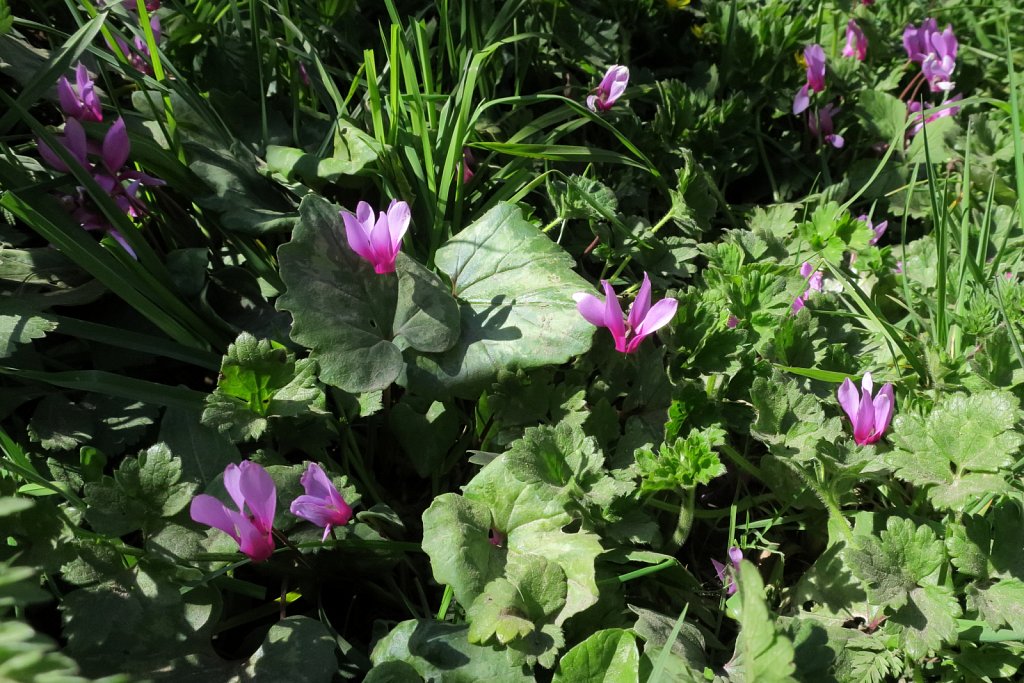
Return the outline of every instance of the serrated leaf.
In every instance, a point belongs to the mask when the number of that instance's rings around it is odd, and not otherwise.
[[[245,331],[230,345],[222,363],[217,389],[207,397],[202,419],[202,424],[216,429],[236,442],[257,439],[264,433],[271,417],[300,417],[320,410],[317,404],[323,402],[323,393],[316,381],[316,363],[310,359],[296,360],[286,349],[275,347],[270,340],[258,339]]]
[[[898,607],[904,604],[908,595],[920,582],[938,569],[944,558],[944,547],[929,527],[915,525],[910,519],[891,517],[887,521],[886,530],[881,532],[880,537],[860,534],[855,534],[854,545],[845,552],[845,559],[853,574],[866,582],[874,605]]]
[[[642,478],[641,491],[646,493],[667,490],[692,489],[699,485],[707,484],[713,479],[725,473],[726,469],[713,449],[724,442],[725,432],[716,426],[702,430],[694,428],[686,438],[677,438],[670,444],[663,444],[656,455],[649,449],[639,449],[634,456]]]
[[[961,520],[962,524],[948,523],[944,540],[951,562],[960,572],[977,577],[988,577],[988,558],[991,541],[991,530],[986,520],[982,516],[965,515]]]
[[[736,662],[742,669],[745,680],[761,683],[790,683],[794,681],[794,650],[792,642],[774,623],[767,607],[763,583],[756,567],[747,560],[743,560],[738,572],[737,582],[741,605],[739,618],[740,630],[736,645]]]
[[[903,646],[909,656],[914,659],[921,659],[936,651],[945,644],[955,641],[957,636],[957,628],[956,619],[961,613],[959,604],[951,589],[941,586],[929,585],[915,588],[910,593],[907,601],[891,618],[892,622],[903,626],[902,639]]]
[[[1020,632],[1024,631],[1024,581],[1015,578],[1001,580],[987,587],[979,587],[976,583],[969,586],[967,591],[968,607],[978,612],[979,616],[992,626],[997,628],[1006,624],[1010,629]]]
[[[278,309],[290,311],[294,320],[291,332],[292,339],[313,350],[320,364],[322,381],[352,393],[360,393],[384,389],[398,378],[405,365],[399,345],[432,352],[449,349],[459,334],[459,314],[456,302],[438,278],[402,252],[396,262],[397,274],[379,275],[347,245],[339,208],[311,194],[300,204],[300,219],[289,242],[279,248],[281,275],[288,289],[277,302]]]
[[[911,414],[898,416],[894,421],[894,430],[889,440],[898,448],[887,457],[901,479],[920,486],[928,486],[929,500],[940,509],[960,510],[986,493],[1009,490],[1002,473],[1012,464],[1024,438],[1013,430],[1020,416],[1017,400],[1010,394],[992,391],[968,395],[959,394],[943,398],[926,418]]]
[[[22,344],[26,344],[35,339],[41,338],[58,327],[56,323],[39,316],[32,308],[14,300],[6,300],[0,303],[0,358],[7,358]],[[2,13],[0,15],[0,24],[3,20]],[[0,36],[5,31],[0,30]]]
[[[229,463],[238,463],[241,459],[239,451],[227,438],[216,430],[200,423],[200,412],[168,407],[160,424],[159,441],[165,443],[173,454],[179,458],[182,464],[182,480],[199,483],[203,488],[221,474]]]
[[[469,605],[481,593],[488,582],[503,575],[505,560],[505,551],[489,542],[492,520],[491,512],[485,504],[451,493],[439,495],[423,514],[423,534],[422,549],[430,558],[434,578],[441,584],[452,586],[456,599],[462,604]]]
[[[48,450],[69,450],[88,442],[92,439],[94,427],[93,419],[90,413],[58,394],[49,394],[41,400],[34,411],[28,430],[30,437]]]
[[[461,312],[461,334],[455,346],[443,354],[415,354],[416,368],[409,367],[409,386],[432,393],[452,393],[473,398],[502,372],[562,363],[589,348],[595,329],[578,314],[572,294],[591,290],[590,285],[572,271],[573,262],[568,254],[524,218],[519,207],[501,203],[443,245],[435,255],[436,266],[449,277]]]

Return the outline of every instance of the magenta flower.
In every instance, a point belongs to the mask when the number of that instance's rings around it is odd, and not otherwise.
[[[604,302],[589,293],[577,293],[572,296],[577,303],[577,309],[586,320],[595,326],[608,328],[614,340],[616,350],[623,353],[634,353],[644,338],[669,323],[676,313],[678,302],[674,299],[664,299],[651,306],[651,283],[646,272],[640,290],[630,309],[628,316],[624,320],[622,308],[610,283],[605,280],[600,281],[605,292]]]
[[[226,467],[223,477],[224,486],[238,509],[232,509],[213,496],[202,494],[195,497],[191,503],[190,514],[193,520],[220,530],[232,537],[240,545],[240,550],[255,562],[262,562],[272,554],[274,547],[272,531],[276,505],[276,490],[273,480],[263,467],[250,461],[243,461],[240,465],[231,464]]]
[[[887,230],[887,220],[874,225],[867,215],[859,215],[856,220],[863,222],[867,225],[868,228],[874,232],[874,236],[869,241],[869,245],[876,245]]]
[[[612,65],[607,71],[594,94],[590,95],[586,100],[588,108],[592,111],[608,111],[622,95],[626,89],[629,78],[629,71],[627,67],[619,65]]]
[[[463,176],[462,180],[463,184],[469,183],[475,175],[474,168],[476,161],[470,147],[463,147]]]
[[[734,315],[730,315],[727,320],[727,327],[730,329],[734,329],[738,326],[739,322],[738,317]]]
[[[923,74],[929,83],[932,92],[948,91],[953,88],[952,74],[955,68],[958,48],[958,43],[950,24],[940,33],[935,18],[925,19],[918,29],[909,24],[904,30],[903,43],[909,59],[913,62],[921,64]]]
[[[90,78],[85,65],[79,62],[76,68],[76,85],[72,86],[67,77],[62,75],[57,81],[57,92],[61,107],[66,116],[83,121],[89,121],[98,122],[102,121],[102,110],[100,102],[94,88],[94,81]]]
[[[845,143],[844,138],[834,132],[834,124],[832,116],[840,112],[840,109],[831,104],[827,104],[818,110],[813,111],[808,113],[808,119],[807,123],[810,134],[821,142],[827,143],[838,149],[843,147]]]
[[[404,235],[408,229],[411,218],[410,206],[404,201],[392,200],[386,212],[382,212],[375,218],[373,210],[367,202],[359,201],[355,215],[345,211],[341,212],[349,245],[355,253],[373,265],[377,274],[391,273],[395,271],[395,262]]]
[[[808,262],[804,262],[800,269],[800,274],[807,282],[807,289],[794,300],[791,307],[793,315],[806,306],[805,302],[810,298],[812,291],[821,291],[823,287],[823,272],[820,270],[814,270],[813,266]]]
[[[305,495],[299,496],[291,503],[290,510],[292,514],[324,528],[323,540],[325,540],[334,526],[344,526],[352,519],[353,513],[351,508],[342,497],[318,463],[310,463],[301,478],[301,482],[305,490]]]
[[[846,43],[842,52],[842,57],[855,57],[860,61],[865,61],[868,42],[866,36],[855,20],[850,19],[847,25],[846,32]]]
[[[793,108],[793,114],[800,114],[810,106],[810,92],[821,92],[825,87],[825,76],[826,70],[824,49],[818,44],[813,44],[806,47],[804,51],[804,60],[806,64],[806,83],[798,92],[794,99]]]
[[[923,104],[919,101],[913,101],[908,104],[908,114],[915,123],[908,132],[908,139],[911,139],[918,134],[925,125],[941,118],[956,115],[960,110],[960,106],[949,106],[944,108],[937,112],[925,117],[922,110],[933,108],[929,102]],[[950,104],[962,100],[962,95],[958,94],[946,100],[945,104]]]
[[[729,563],[731,567],[719,562],[712,557],[711,561],[714,567],[718,579],[726,588],[728,596],[736,593],[738,587],[735,581],[735,573],[738,572],[743,557],[741,549],[735,546],[733,546],[728,549]]]
[[[144,74],[152,76],[154,72],[151,65],[151,57],[148,44],[144,35],[134,37],[133,42],[134,48],[118,35],[114,37],[115,41],[123,54],[127,57],[129,64],[138,71]],[[156,14],[150,16],[150,26],[156,42],[160,41],[162,34],[161,23]]]
[[[488,537],[488,541],[491,545],[499,548],[504,546],[506,539],[506,535],[494,528],[492,528],[489,533]]]
[[[868,445],[878,441],[890,423],[893,414],[895,402],[892,383],[886,383],[872,399],[873,386],[871,373],[865,373],[862,382],[862,389],[859,393],[850,378],[845,379],[838,391],[838,401],[853,425],[855,442],[859,445]]]

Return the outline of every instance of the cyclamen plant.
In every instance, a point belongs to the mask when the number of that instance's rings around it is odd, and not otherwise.
[[[810,94],[823,91],[825,87],[826,61],[824,50],[820,44],[813,44],[806,47],[803,54],[803,58],[806,64],[806,82],[797,93],[794,99],[792,112],[798,115],[810,107]]]
[[[190,516],[195,521],[223,531],[237,542],[241,551],[255,562],[263,562],[274,552],[273,524],[276,508],[276,490],[273,480],[263,467],[250,461],[243,461],[240,465],[228,464],[223,476],[224,486],[238,509],[231,509],[219,500],[207,494],[200,494],[193,499],[190,509]]]
[[[300,496],[291,503],[290,510],[292,514],[324,528],[323,541],[329,535],[334,527],[346,525],[352,518],[353,514],[351,507],[347,504],[320,465],[311,462],[300,479],[305,491],[305,495]]]
[[[739,569],[743,556],[742,550],[739,547],[733,546],[728,549],[728,565],[722,563],[713,558],[711,560],[718,579],[726,589],[727,594],[731,596],[737,592],[737,585],[735,580],[735,576]]]
[[[868,43],[866,36],[855,20],[850,19],[847,25],[846,32],[846,42],[841,55],[848,58],[854,57],[859,61],[864,61],[866,58]]]
[[[94,81],[90,77],[84,64],[78,63],[75,69],[75,79],[76,83],[73,87],[66,76],[62,75],[57,81],[57,92],[61,107],[66,116],[82,121],[101,122],[103,118],[101,103],[95,91]]]
[[[815,270],[810,262],[805,262],[801,265],[800,274],[807,282],[807,289],[792,302],[791,309],[793,315],[805,307],[805,303],[814,291],[821,291],[823,287],[823,279],[824,275],[821,270]]]
[[[853,425],[854,439],[858,445],[868,445],[878,442],[889,425],[893,415],[895,404],[894,391],[892,383],[885,384],[874,397],[872,376],[870,371],[863,376],[860,392],[849,378],[845,379],[838,391],[838,401]]]
[[[345,211],[340,212],[344,222],[348,243],[351,249],[372,265],[377,275],[395,272],[395,263],[402,241],[411,221],[411,213],[409,205],[405,201],[392,200],[387,210],[382,212],[375,218],[373,208],[364,201],[359,201],[355,214]]]
[[[908,57],[911,61],[921,65],[923,75],[933,92],[947,92],[953,89],[952,73],[955,69],[958,46],[958,42],[953,32],[952,25],[948,25],[941,33],[934,18],[928,18],[917,28],[911,25],[904,28],[903,43]]]
[[[651,306],[651,283],[646,272],[640,290],[625,319],[618,298],[609,282],[602,279],[601,284],[605,292],[605,298],[603,302],[592,294],[584,293],[577,293],[572,296],[577,303],[577,309],[586,320],[595,326],[607,328],[613,337],[616,351],[628,354],[635,352],[643,340],[652,333],[669,323],[676,313],[678,302],[674,299],[664,299]]]
[[[596,112],[604,112],[609,110],[623,94],[627,86],[629,78],[629,68],[619,65],[612,65],[607,71],[596,90],[595,94],[588,96],[586,101],[589,109]]]

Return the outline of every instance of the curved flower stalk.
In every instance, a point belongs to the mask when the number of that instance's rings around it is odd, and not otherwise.
[[[319,464],[311,462],[300,479],[305,491],[305,495],[299,496],[291,503],[290,512],[297,517],[304,519],[324,528],[323,541],[327,538],[333,528],[347,524],[352,518],[353,512]]]
[[[676,313],[678,302],[674,299],[664,299],[651,306],[651,283],[646,272],[640,290],[625,319],[620,303],[610,283],[605,280],[600,281],[605,293],[604,302],[589,293],[577,293],[572,296],[577,303],[577,309],[586,320],[595,326],[608,328],[614,340],[616,350],[627,354],[635,352],[643,339],[670,322]]]
[[[810,262],[805,262],[801,265],[800,274],[807,282],[807,289],[793,301],[791,308],[793,315],[806,306],[805,303],[810,297],[813,291],[821,291],[823,287],[823,271],[814,269]]]
[[[735,594],[738,588],[734,578],[739,569],[743,556],[741,549],[735,546],[731,546],[728,551],[728,558],[729,565],[722,564],[713,558],[711,560],[714,567],[718,579],[726,588],[728,596]]]
[[[220,530],[232,537],[239,545],[241,551],[255,562],[262,562],[271,555],[275,547],[272,533],[273,521],[276,509],[276,490],[273,480],[263,467],[250,461],[243,461],[240,465],[228,464],[223,476],[224,486],[237,507],[236,511],[212,496],[202,493],[193,499],[190,509],[190,515],[193,520]]]
[[[619,65],[612,65],[606,72],[595,93],[587,97],[587,106],[592,111],[608,111],[623,94],[627,86],[629,78],[629,71],[627,67]]]
[[[868,44],[866,36],[855,20],[849,19],[846,30],[846,43],[843,49],[842,56],[847,58],[854,57],[859,61],[865,61]]]
[[[949,23],[941,33],[934,18],[926,18],[918,28],[909,25],[904,29],[903,43],[909,59],[922,66],[922,73],[928,82],[932,92],[948,92],[956,85],[952,80],[952,74],[955,69],[958,49],[958,42]]]
[[[838,401],[853,425],[855,442],[859,445],[866,445],[878,442],[889,425],[893,415],[895,403],[893,385],[887,382],[873,398],[873,383],[871,373],[865,373],[862,382],[862,390],[858,390],[849,378],[845,379],[838,391]]]
[[[392,200],[387,210],[375,217],[372,207],[362,200],[358,203],[355,214],[342,210],[341,215],[345,225],[348,244],[353,251],[372,265],[377,274],[391,273],[395,271],[395,261],[401,246],[401,242],[410,224],[411,214],[409,205],[405,201]]]
[[[94,81],[90,78],[85,65],[79,62],[75,69],[75,86],[71,84],[66,76],[62,75],[57,81],[57,93],[61,107],[66,116],[82,121],[101,122],[103,117],[100,101],[96,94]]]
[[[830,103],[816,110],[809,112],[807,121],[808,129],[812,136],[822,143],[826,143],[838,149],[842,149],[846,141],[843,137],[835,132],[835,125],[832,117],[840,112],[839,108]]]
[[[800,114],[810,106],[810,92],[822,92],[825,87],[826,62],[823,47],[818,44],[811,44],[804,49],[803,58],[806,65],[806,82],[795,96],[792,110],[794,114]]]

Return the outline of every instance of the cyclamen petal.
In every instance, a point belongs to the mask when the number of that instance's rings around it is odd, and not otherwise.
[[[627,67],[620,65],[612,65],[606,72],[594,95],[587,96],[587,107],[596,112],[609,110],[624,93],[629,79],[629,71]]]
[[[376,274],[391,273],[395,271],[395,262],[411,218],[410,206],[405,201],[393,200],[387,210],[375,217],[372,207],[364,201],[359,201],[355,215],[346,211],[341,212],[349,246],[355,253],[373,265]]]
[[[126,127],[123,117],[119,117],[107,132],[104,138],[102,150],[102,157],[105,165],[111,173],[117,173],[127,162],[130,152],[130,142],[127,134]]]
[[[210,526],[227,534],[239,544],[240,550],[255,562],[260,562],[268,558],[274,550],[273,521],[276,505],[276,490],[270,475],[259,465],[250,461],[244,461],[239,465],[230,464],[225,470],[223,478],[224,486],[238,509],[233,510],[211,495],[201,494],[195,497],[190,506],[190,516],[196,522]]]
[[[612,335],[616,350],[623,353],[633,353],[645,338],[671,321],[677,310],[678,302],[673,299],[664,299],[651,306],[649,278],[645,272],[644,283],[625,320],[620,303],[610,283],[602,280],[601,284],[605,294],[604,302],[588,293],[577,293],[572,296],[577,304],[577,309],[586,320],[597,327],[606,327]]]
[[[895,406],[894,389],[892,383],[886,383],[873,398],[872,396],[873,384],[871,373],[866,373],[862,382],[862,390],[858,390],[849,378],[844,381],[838,391],[837,396],[840,404],[853,426],[854,441],[859,445],[868,445],[879,441],[891,422]]]
[[[323,540],[325,540],[333,527],[346,525],[353,517],[352,509],[344,500],[318,463],[310,463],[300,480],[306,493],[293,501],[290,508],[292,514],[324,528]]]
[[[860,61],[864,61],[866,57],[867,45],[867,38],[854,19],[850,19],[847,25],[846,34],[846,43],[842,52],[842,56],[847,57],[855,57]]]

